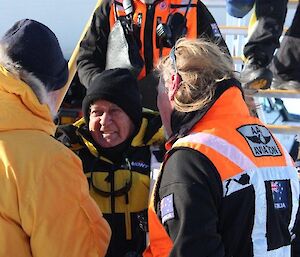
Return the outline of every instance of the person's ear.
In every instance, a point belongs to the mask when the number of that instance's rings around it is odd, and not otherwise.
[[[177,73],[175,74],[173,74],[171,78],[172,83],[171,83],[168,94],[170,100],[174,100],[174,97],[178,90],[180,86],[181,80],[182,82],[181,76]]]

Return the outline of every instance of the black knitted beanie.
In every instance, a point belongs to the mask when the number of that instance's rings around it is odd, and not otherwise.
[[[4,35],[0,40],[1,44],[9,46],[7,52],[12,61],[19,63],[23,68],[29,72],[31,72],[42,81],[48,91],[53,91],[62,88],[67,81],[69,72],[68,71],[68,63],[64,58],[58,41],[56,36],[48,27],[41,23],[30,19],[22,19],[24,20],[17,21]]]
[[[85,120],[88,125],[89,121],[90,108],[91,104],[97,100],[105,100],[113,103],[120,107],[130,118],[134,124],[136,128],[139,128],[142,120],[142,108],[141,99],[137,83],[137,79],[127,69],[115,68],[117,69],[106,70],[95,76],[92,81],[87,90],[86,95],[82,103],[82,109]]]

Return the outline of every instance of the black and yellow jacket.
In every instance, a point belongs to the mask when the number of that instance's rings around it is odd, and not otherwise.
[[[102,211],[104,216],[110,224],[112,231],[112,239],[106,256],[118,257],[122,257],[129,252],[135,252],[141,255],[146,245],[147,218],[147,213],[151,168],[159,162],[162,157],[163,153],[159,146],[163,141],[163,134],[160,117],[154,112],[144,111],[142,124],[139,130],[127,147],[121,151],[116,151],[120,158],[115,158],[114,153],[109,155],[114,158],[108,158],[103,155],[102,151],[93,141],[83,118],[72,125],[68,125],[60,126],[56,134],[57,138],[75,152],[82,159],[84,171],[88,179],[90,188],[90,193]]]

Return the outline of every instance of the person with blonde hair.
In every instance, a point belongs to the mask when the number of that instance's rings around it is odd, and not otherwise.
[[[155,186],[149,209],[149,245],[143,257],[157,256],[161,257],[226,256],[230,257],[265,256],[291,256],[291,242],[294,236],[299,197],[299,183],[296,169],[292,160],[285,149],[262,123],[259,119],[251,116],[244,100],[240,82],[234,78],[234,71],[231,59],[214,44],[203,39],[194,40],[180,39],[172,49],[169,55],[162,59],[158,67],[160,78],[158,98],[158,105],[164,126],[169,137],[166,147],[168,151]]]

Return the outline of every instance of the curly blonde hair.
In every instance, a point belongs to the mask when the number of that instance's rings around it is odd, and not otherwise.
[[[206,39],[200,38],[192,40],[190,39],[182,38],[177,41],[173,51],[176,59],[176,68],[174,66],[174,62],[170,56],[170,55],[163,58],[158,65],[157,69],[160,75],[165,79],[170,78],[174,71],[176,69],[181,78],[180,86],[174,97],[174,106],[176,110],[183,112],[190,112],[204,108],[213,98],[218,82],[231,78],[234,78],[234,68],[232,58],[215,43],[211,42]]]

